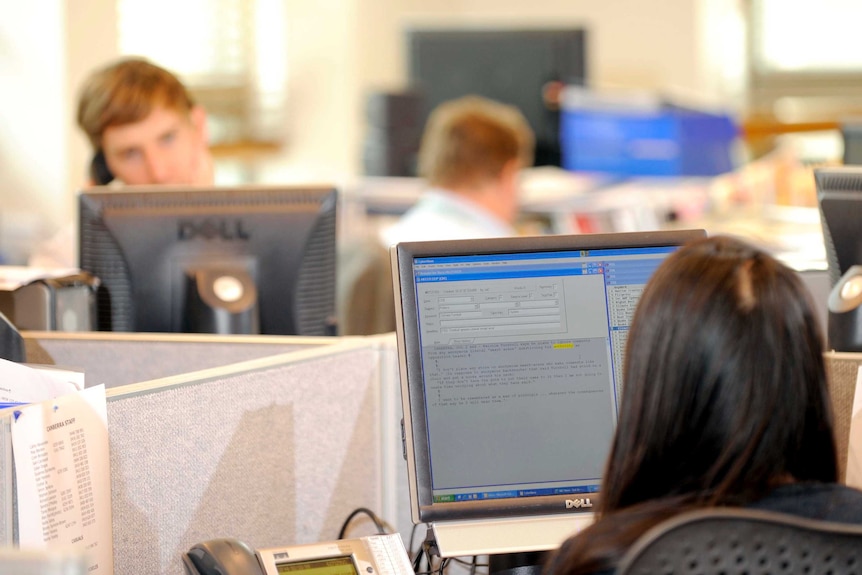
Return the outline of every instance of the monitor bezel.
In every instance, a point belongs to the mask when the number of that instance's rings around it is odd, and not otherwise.
[[[854,248],[844,239],[853,238],[856,245],[858,236],[862,242],[862,236],[859,232],[859,218],[857,214],[862,210],[862,166],[838,166],[840,167],[816,168],[814,172],[817,200],[830,279],[830,286],[835,285],[840,278],[851,266],[860,264],[851,253]]]
[[[117,236],[111,230],[106,220],[114,213],[134,213],[143,217],[184,218],[200,209],[229,215],[234,208],[246,213],[263,214],[273,211],[304,213],[314,220],[307,241],[324,238],[331,263],[331,278],[327,278],[327,286],[319,291],[327,296],[326,326],[313,332],[301,328],[297,312],[299,304],[298,275],[285,300],[290,308],[279,320],[279,326],[289,323],[291,327],[277,330],[261,329],[263,335],[333,335],[337,327],[334,323],[336,300],[336,257],[340,194],[336,185],[326,183],[282,184],[249,184],[198,186],[185,185],[93,186],[78,190],[77,197],[78,266],[86,269],[91,263],[84,261],[85,243],[84,225],[104,228],[103,232],[90,233],[91,239],[100,234],[111,239],[115,259],[122,260],[122,274],[119,266],[113,266],[111,278],[123,302],[121,317],[115,319],[112,312],[105,313],[113,296],[107,293],[109,281],[100,277],[99,309],[109,320],[99,319],[100,330],[117,331],[183,333],[183,329],[156,329],[139,327],[137,320],[142,312],[126,304],[137,298],[137,290],[131,278],[132,268]],[[246,253],[244,249],[236,251],[234,260]],[[319,233],[318,227],[331,228],[331,234],[326,231]]]
[[[411,507],[411,517],[414,523],[484,519],[590,512],[592,507],[567,505],[566,500],[573,500],[573,495],[540,496],[518,499],[465,501],[459,502],[434,503],[432,497],[428,431],[426,423],[419,334],[413,264],[414,258],[470,255],[606,249],[642,247],[680,246],[707,236],[703,229],[599,234],[518,237],[469,240],[453,240],[398,243],[390,248],[390,254],[395,295],[396,329],[403,412],[403,433]],[[589,503],[595,506],[599,495],[591,493]]]

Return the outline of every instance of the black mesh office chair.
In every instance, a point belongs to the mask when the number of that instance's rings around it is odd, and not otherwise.
[[[804,519],[789,515],[754,510],[721,508],[701,510],[685,513],[664,522],[645,533],[625,555],[619,565],[616,575],[753,575],[774,574],[789,575],[862,574],[862,526]]]

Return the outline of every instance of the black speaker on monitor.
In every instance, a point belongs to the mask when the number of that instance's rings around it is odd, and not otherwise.
[[[373,92],[369,94],[366,104],[367,129],[363,152],[364,171],[366,175],[376,176],[411,177],[416,175],[417,156],[423,128],[422,107],[423,99],[417,92],[405,92]]]

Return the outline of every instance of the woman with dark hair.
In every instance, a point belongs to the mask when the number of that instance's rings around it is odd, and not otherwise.
[[[596,523],[565,542],[547,564],[546,575],[570,575],[613,571],[622,554],[649,528],[674,515],[690,509],[715,506],[745,506],[834,521],[862,523],[862,492],[837,484],[836,454],[822,352],[822,336],[806,290],[794,272],[767,254],[732,238],[714,237],[687,245],[667,259],[650,279],[636,310],[629,336],[619,419],[604,476]]]

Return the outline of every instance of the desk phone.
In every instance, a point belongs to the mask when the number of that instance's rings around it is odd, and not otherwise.
[[[255,551],[240,541],[233,539],[215,539],[194,545],[183,557],[186,575],[413,575],[413,570],[399,533],[323,542],[259,549]]]

